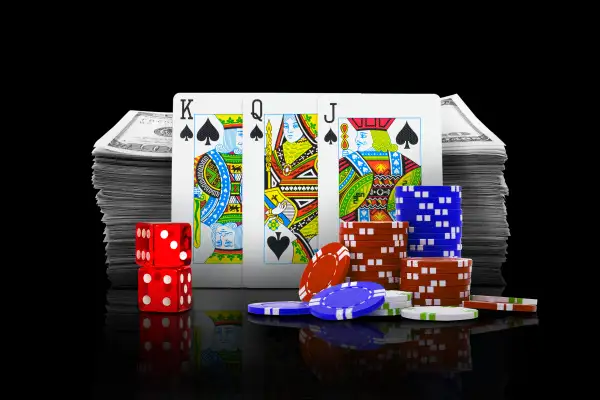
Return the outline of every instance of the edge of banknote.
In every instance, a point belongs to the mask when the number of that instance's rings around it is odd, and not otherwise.
[[[454,107],[456,111],[465,121],[469,125],[473,131],[468,135],[464,136],[458,135],[452,138],[450,134],[455,132],[442,132],[442,142],[444,146],[451,146],[455,145],[460,146],[468,143],[482,145],[499,145],[505,146],[504,142],[499,139],[496,135],[481,122],[462,100],[458,94],[455,94],[441,98],[441,107]]]
[[[172,158],[172,113],[134,110],[130,110],[109,131],[96,141],[92,154],[111,154],[120,153],[134,156],[158,158]],[[120,139],[127,131],[134,122],[141,117],[146,117],[171,120],[170,129],[162,127],[171,138],[170,146],[150,141],[146,143],[125,143]]]

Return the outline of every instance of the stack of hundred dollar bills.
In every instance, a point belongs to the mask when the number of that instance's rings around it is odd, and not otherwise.
[[[137,111],[130,111],[120,122],[97,142],[94,149],[93,184],[98,191],[97,202],[103,214],[109,280],[113,288],[137,287],[137,280],[135,258],[135,224],[140,221],[169,221],[171,213],[172,114]],[[501,286],[505,284],[500,270],[506,258],[509,231],[505,201],[508,191],[503,172],[507,156],[504,143],[475,116],[458,95],[452,95],[441,99],[444,185],[458,185],[462,187],[463,228],[462,237],[462,256],[473,259],[472,284],[479,285]]]
[[[171,221],[172,113],[130,111],[108,132],[96,142],[92,153],[94,158],[92,182],[97,191],[97,203],[103,214],[102,220],[105,226],[106,255],[108,265],[107,274],[113,288],[137,287],[137,266],[135,262],[135,224],[141,221]]]
[[[472,284],[477,285],[505,285],[500,268],[506,259],[508,235],[510,235],[504,198],[508,195],[508,189],[504,177],[504,166],[507,156],[504,143],[475,116],[458,95],[453,95],[441,99],[442,131],[443,179],[444,185],[458,185],[462,187],[463,230],[462,235],[462,257],[473,258],[473,267]]]

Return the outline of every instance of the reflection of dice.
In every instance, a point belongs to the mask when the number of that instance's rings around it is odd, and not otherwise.
[[[159,267],[174,268],[191,264],[191,226],[187,223],[171,223],[167,222],[147,223],[140,222],[136,226],[136,263],[143,267]]]
[[[138,306],[141,311],[160,312],[179,312],[189,310],[192,306],[192,283],[191,267],[187,266],[176,268],[154,268],[140,267],[138,270]]]
[[[187,312],[179,314],[163,314],[140,312],[140,359],[139,367],[140,371],[146,374],[151,373],[176,373],[181,371],[183,364],[189,360],[192,337],[192,331],[191,312]]]

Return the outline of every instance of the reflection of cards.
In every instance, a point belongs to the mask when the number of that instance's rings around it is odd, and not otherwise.
[[[318,123],[316,94],[263,94],[247,97],[244,101],[245,138],[244,181],[244,225],[254,225],[260,223],[263,227],[261,235],[244,235],[244,285],[251,287],[297,287],[300,276],[307,262],[319,248],[318,231],[318,210],[317,141]]]
[[[243,135],[242,102],[244,94],[204,94],[177,94],[174,99],[173,130],[172,220],[191,223],[193,230],[193,247],[192,262],[194,287],[242,287],[243,238],[242,209],[242,161]],[[260,229],[262,225],[257,225],[254,229]]]
[[[379,221],[394,220],[394,209],[395,187],[403,185],[442,185],[442,178],[440,100],[436,95],[343,95],[322,96],[319,100],[319,124],[322,132],[327,132],[319,141],[319,168],[323,171],[338,171],[334,174],[326,173],[320,175],[319,188],[320,212],[319,216],[320,238],[325,243],[338,240],[339,221]]]

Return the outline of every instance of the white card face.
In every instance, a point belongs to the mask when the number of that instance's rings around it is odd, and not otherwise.
[[[260,287],[297,288],[301,275],[309,260],[320,247],[318,231],[318,167],[317,163],[318,107],[318,94],[261,94],[244,97],[244,203],[243,226],[261,226],[260,232],[244,235],[244,252],[243,283],[245,287]]]
[[[173,119],[172,211],[172,221],[187,222],[192,225],[192,274],[194,287],[242,287],[243,235],[259,233],[242,224],[242,206],[243,184],[242,180],[243,120],[242,110],[243,98],[248,94],[216,93],[181,93],[174,96]]]
[[[405,185],[442,185],[442,148],[440,106],[440,97],[432,94],[339,94],[319,97],[319,171],[323,171],[319,176],[319,237],[322,244],[337,241],[340,221],[376,221],[395,220],[395,187]]]

